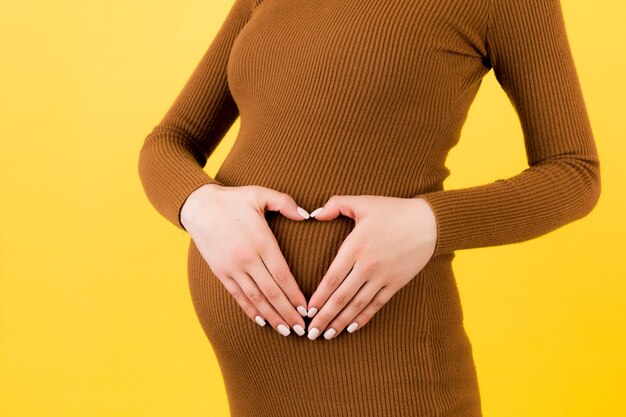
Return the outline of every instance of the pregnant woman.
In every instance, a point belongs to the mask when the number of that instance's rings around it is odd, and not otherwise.
[[[170,110],[146,138],[139,156],[139,174],[148,199],[165,219],[189,234],[188,282],[195,311],[220,364],[233,417],[434,416],[481,417],[481,404],[471,345],[464,329],[462,308],[451,264],[457,250],[508,244],[536,238],[589,214],[600,196],[599,159],[558,0],[235,0],[225,20]],[[446,154],[457,144],[469,109],[483,78],[491,69],[510,100],[523,128],[528,168],[513,177],[462,189],[443,190]],[[241,125],[234,145],[214,178],[204,172],[205,162],[239,116]]]

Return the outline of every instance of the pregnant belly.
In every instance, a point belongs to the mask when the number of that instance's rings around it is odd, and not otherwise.
[[[363,328],[351,334],[344,332],[330,341],[323,339],[315,341],[292,334],[286,338],[268,327],[262,328],[247,317],[237,302],[213,273],[191,238],[188,254],[188,278],[191,297],[198,318],[218,361],[231,403],[236,409],[235,415],[272,415],[271,409],[260,413],[254,408],[266,403],[270,409],[285,398],[298,398],[311,404],[325,404],[340,390],[362,379],[362,375],[375,375],[373,391],[407,404],[440,398],[440,403],[468,411],[466,415],[478,416],[480,403],[471,346],[463,327],[460,300],[451,266],[452,255],[434,257],[419,274],[391,297]],[[327,222],[311,219],[303,221],[290,220],[275,212],[266,212],[266,219],[291,270],[305,297],[310,298],[354,225],[352,220],[343,216]],[[344,391],[336,406],[338,410],[347,403],[355,406],[363,401],[360,390]],[[324,383],[302,388],[305,376],[316,375],[324,371]],[[305,324],[313,320],[305,317]]]
[[[199,320],[218,357],[229,355],[228,363],[232,363],[232,355],[239,351],[242,357],[258,352],[259,346],[271,346],[276,343],[275,336],[284,337],[273,331],[258,331],[258,325],[247,317],[237,302],[214,274],[190,238],[188,254],[188,278],[191,297]],[[436,330],[462,326],[463,317],[459,295],[451,265],[452,255],[433,258],[419,274],[395,294],[373,317],[367,325],[373,328],[378,321],[387,323],[383,327],[392,332],[397,324],[407,319],[412,324],[411,331],[418,337],[430,327]],[[318,286],[344,241],[354,227],[354,221],[344,216],[325,222],[312,219],[301,221],[290,220],[276,212],[266,212],[267,222],[292,273],[307,301]],[[305,324],[312,320],[305,317]]]

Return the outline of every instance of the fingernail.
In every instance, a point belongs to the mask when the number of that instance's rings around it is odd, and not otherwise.
[[[324,338],[328,340],[334,336],[336,332],[336,330],[332,328],[331,328],[324,333]]]
[[[296,333],[300,336],[304,335],[305,332],[302,326],[298,324],[297,324],[293,326],[293,327]]]
[[[257,315],[255,318],[255,321],[261,326],[265,326],[266,323],[264,319]]]
[[[323,210],[323,207],[322,207],[315,209],[310,215],[311,217],[315,217],[318,214]]]
[[[305,307],[303,306],[299,306],[298,305],[297,310],[301,315],[302,317],[307,316],[307,311]]]
[[[308,212],[304,209],[300,207],[297,207],[296,211],[305,219],[308,219],[310,216]]]
[[[310,329],[307,336],[310,340],[314,340],[317,337],[319,333],[319,329],[315,328],[311,328],[313,329]]]
[[[314,307],[312,308],[308,311],[307,317],[308,316],[310,318],[314,316],[317,313],[318,309]]]
[[[354,322],[348,326],[347,331],[351,333],[355,331],[357,329],[358,325],[358,323]]]
[[[280,333],[284,336],[288,336],[290,333],[290,331],[288,327],[283,324],[279,324],[281,325],[278,325],[278,329],[279,333]]]

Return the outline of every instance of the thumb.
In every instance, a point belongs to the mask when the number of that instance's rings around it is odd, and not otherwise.
[[[357,221],[356,204],[356,200],[357,196],[347,195],[334,195],[329,198],[324,206],[317,209],[312,212],[314,218],[321,221],[332,220],[336,218],[341,214]]]
[[[265,211],[279,211],[283,216],[292,220],[303,220],[307,219],[311,216],[306,210],[299,206],[289,194],[265,187],[259,187],[258,198],[259,206]]]

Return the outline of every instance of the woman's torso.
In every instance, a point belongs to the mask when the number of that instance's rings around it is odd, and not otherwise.
[[[484,16],[488,2],[451,0],[332,1],[264,0],[255,7],[252,17],[235,40],[228,64],[228,83],[241,115],[238,138],[215,178],[227,186],[258,184],[290,194],[299,205],[312,212],[334,194],[371,194],[410,198],[420,193],[441,189],[449,172],[444,164],[447,153],[457,142],[467,111],[488,68],[484,63]],[[331,340],[281,335],[269,328],[262,328],[251,321],[206,265],[192,240],[189,247],[189,283],[196,312],[218,358],[226,386],[233,416],[392,416],[480,416],[480,403],[470,343],[463,328],[463,314],[451,264],[454,254],[437,255],[362,328],[351,334],[344,331]],[[267,212],[265,218],[307,300],[314,291],[354,223],[344,216],[329,222],[289,220],[275,212]]]

